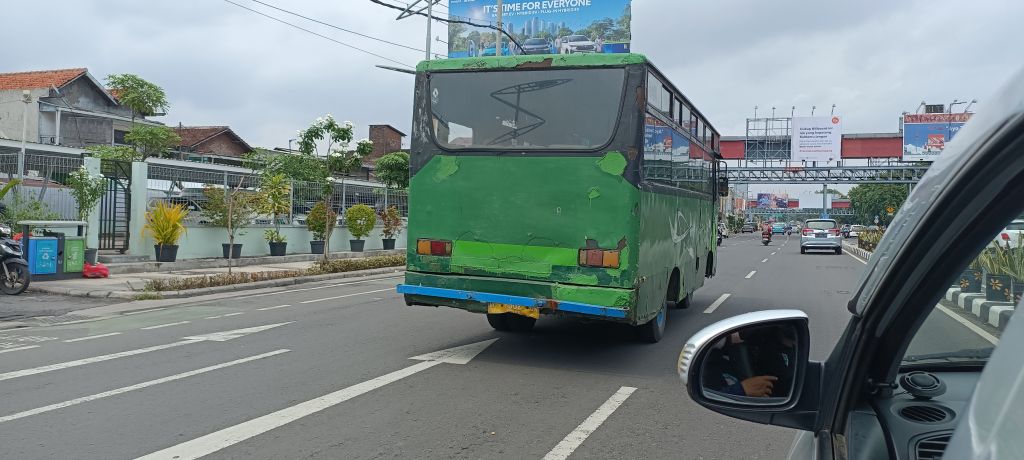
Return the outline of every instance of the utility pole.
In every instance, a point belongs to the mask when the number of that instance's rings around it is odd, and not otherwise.
[[[502,56],[502,49],[501,45],[502,37],[502,25],[503,13],[502,0],[497,0],[497,22],[496,41],[496,45],[495,56]]]
[[[425,56],[425,60],[431,60],[431,45],[432,41],[431,36],[432,20],[433,22],[432,13],[432,8],[435,0],[428,0],[427,13],[426,36]]]

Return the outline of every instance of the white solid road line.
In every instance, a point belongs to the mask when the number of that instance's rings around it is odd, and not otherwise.
[[[356,397],[428,369],[443,363],[465,364],[498,339],[492,339],[419,356],[412,359],[420,359],[430,356],[430,359],[384,375],[298,404],[200,437],[144,456],[138,459],[166,459],[183,460],[200,458],[279,427],[329,408]]]
[[[282,294],[294,292],[306,291],[324,289],[334,287],[344,286],[368,283],[379,280],[383,280],[399,278],[404,276],[396,276],[394,277],[389,277],[375,278],[370,280],[366,280],[343,283],[337,283],[328,285],[306,288],[302,288],[278,291],[247,296],[239,297],[236,299],[243,299],[259,297]]]
[[[745,279],[749,279],[753,277],[756,272],[756,270],[748,273],[745,277]]]
[[[223,317],[228,317],[233,316],[242,315],[245,313],[243,312],[236,312],[232,313],[224,314]]]
[[[728,299],[732,295],[727,293],[723,294],[708,307],[703,313],[708,314],[712,313]]]
[[[165,307],[159,307],[161,308],[156,308],[144,310],[128,312],[122,314],[124,315],[131,315],[140,314],[158,311],[164,310],[167,308]]]
[[[280,305],[268,307],[258,308],[257,311],[264,311],[282,308],[288,307],[292,306],[289,304],[282,304],[284,305]]]
[[[122,332],[113,332],[109,333],[96,335],[77,338],[73,339],[63,340],[63,342],[68,343],[95,339],[100,338],[113,336],[120,335]]]
[[[867,264],[867,261],[864,260],[854,255],[848,251],[846,250],[843,251],[843,252],[863,264]]]
[[[343,298],[381,292],[393,291],[396,289],[393,287],[391,288],[384,289],[362,292],[349,294],[316,299],[303,301],[299,302],[302,304],[306,304],[338,299]]]
[[[762,263],[766,263],[768,260],[768,258],[766,258],[761,261]]]
[[[996,337],[952,311],[942,305],[936,305],[936,308],[978,335],[994,345],[998,345],[999,339]]]
[[[188,324],[191,322],[186,320],[187,321],[182,321],[176,322],[157,325],[147,327],[139,328],[142,330],[150,330],[157,329],[174,326],[179,325]]]
[[[279,323],[234,330],[187,337],[180,341],[171,343],[120,352],[49,365],[9,372],[0,374],[0,381],[23,377],[53,371],[121,358],[196,343],[207,341],[221,342],[234,339],[249,334],[266,330],[288,324],[293,321]]]
[[[30,349],[37,348],[40,346],[38,345],[28,345],[30,346],[26,346],[4,349],[0,350],[0,354],[5,353],[17,351]]]
[[[614,412],[637,388],[623,386],[606,401],[594,412],[571,432],[563,440],[544,456],[544,460],[563,460],[567,458]]]
[[[232,366],[289,352],[288,348],[274,351],[207,367],[145,382],[74,399],[0,417],[0,423],[6,422],[76,405],[156,385],[181,379]]]

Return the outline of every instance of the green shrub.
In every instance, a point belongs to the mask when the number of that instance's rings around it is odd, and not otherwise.
[[[342,259],[315,262],[314,266],[304,270],[282,270],[234,273],[162,279],[152,279],[146,282],[143,293],[138,296],[158,296],[160,291],[175,291],[249,283],[311,275],[347,272],[380,268],[405,266],[406,260],[405,255],[391,255],[362,258]]]
[[[359,204],[348,208],[345,212],[345,223],[353,238],[359,240],[368,235],[376,223],[376,213],[368,205]]]
[[[316,204],[311,210],[307,217],[307,228],[313,235],[315,240],[325,240],[328,230],[328,226],[333,227],[336,221],[337,215],[334,211],[328,212],[326,204],[322,201]]]

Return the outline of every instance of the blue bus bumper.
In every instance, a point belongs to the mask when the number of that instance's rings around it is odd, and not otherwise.
[[[465,301],[471,301],[483,303],[497,303],[575,313],[584,315],[618,319],[623,319],[627,317],[627,309],[588,304],[561,300],[531,298],[527,297],[492,293],[403,284],[399,284],[396,291],[401,294],[422,296]]]

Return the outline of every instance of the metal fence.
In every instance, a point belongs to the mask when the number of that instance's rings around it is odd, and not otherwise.
[[[206,189],[220,191],[239,188],[246,192],[255,193],[260,192],[260,176],[249,173],[242,173],[201,167],[151,164],[149,168],[148,197],[151,206],[156,199],[185,206],[190,212],[186,222],[192,224],[204,224],[208,223],[202,212],[208,200]],[[339,216],[339,225],[343,220],[344,210],[357,204],[365,204],[379,212],[387,206],[396,206],[402,216],[408,216],[407,193],[403,190],[389,190],[382,185],[368,184],[362,181],[340,180],[333,183],[331,196],[332,208]],[[291,205],[289,214],[281,217],[285,224],[305,226],[307,216],[314,206],[326,198],[326,189],[323,183],[292,181],[290,189]],[[255,222],[257,226],[273,224],[273,216],[258,215]]]
[[[78,220],[78,207],[70,188],[66,185],[69,174],[83,165],[82,157],[59,155],[26,154],[23,172],[23,182],[16,193],[10,193],[2,199],[9,219],[70,220]],[[0,182],[6,183],[18,176],[18,154],[0,154]]]

